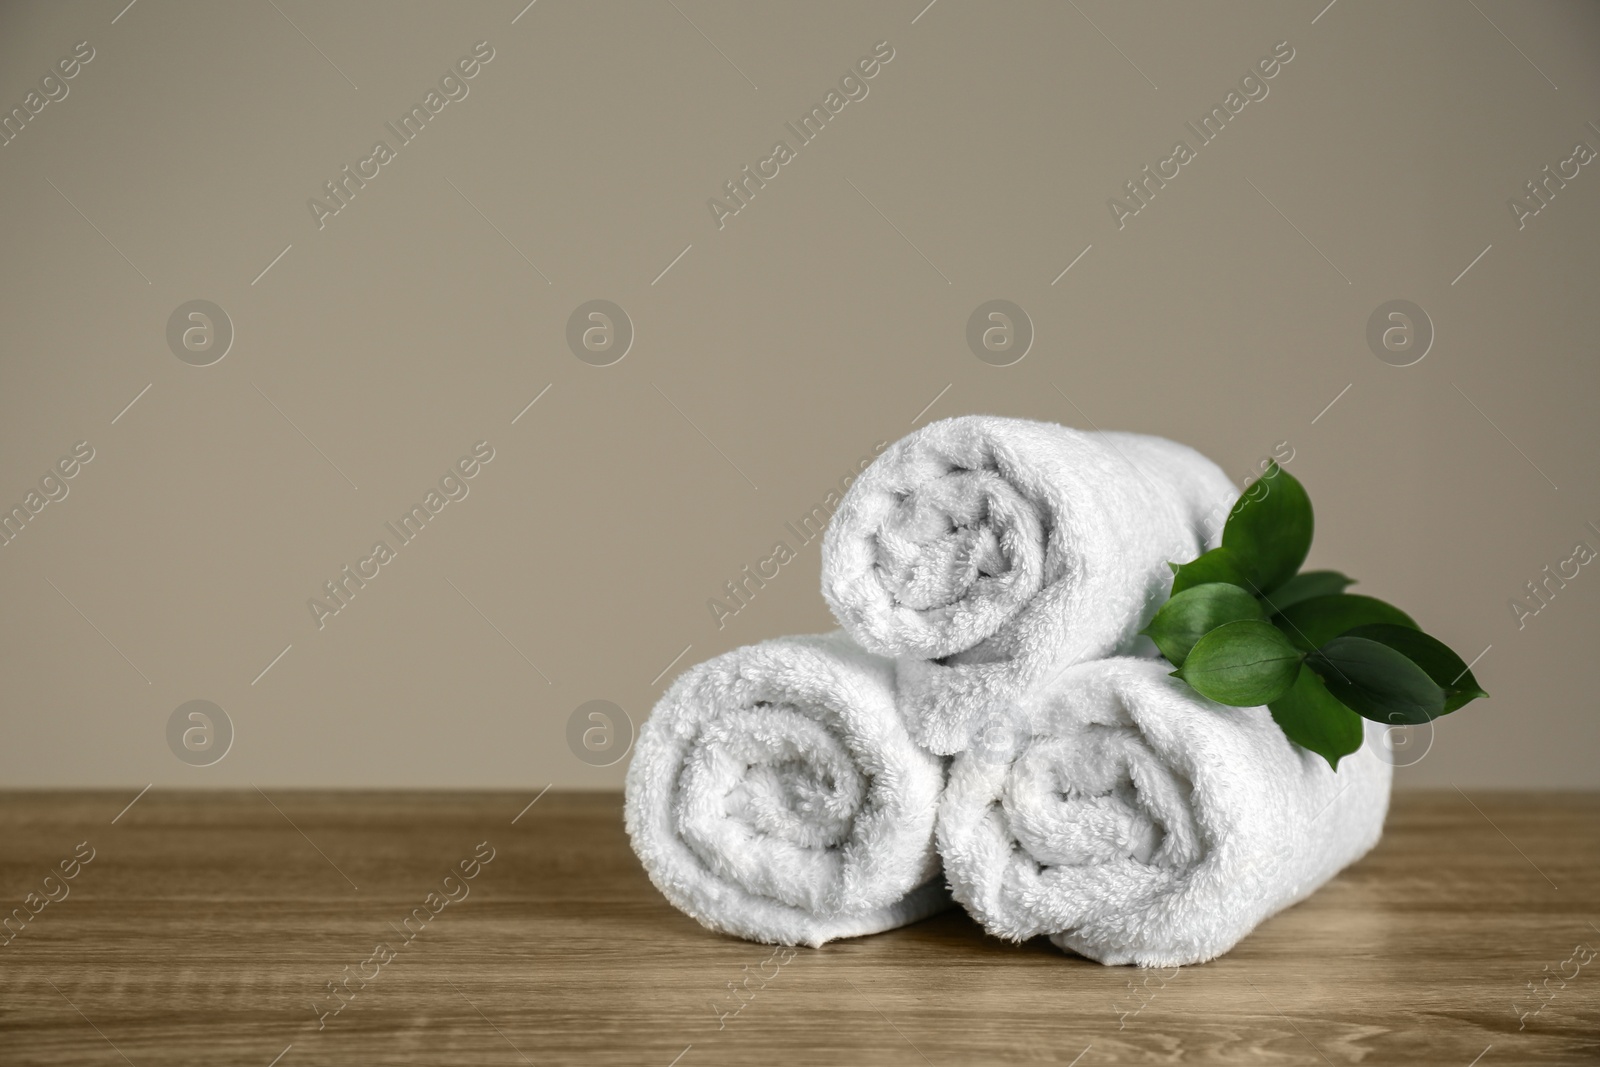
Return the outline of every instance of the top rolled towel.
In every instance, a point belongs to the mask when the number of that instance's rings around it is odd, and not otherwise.
[[[1342,759],[1336,774],[1321,757],[1288,741],[1266,707],[1240,708],[1217,705],[1168,674],[1169,664],[1149,659],[1115,658],[1073,666],[1019,704],[1008,724],[995,726],[954,762],[938,822],[940,849],[955,896],[990,933],[1017,940],[1048,934],[1057,945],[1103,963],[1166,967],[1202,962],[1228,951],[1262,920],[1313,892],[1378,842],[1388,804],[1393,766],[1379,756],[1383,728],[1367,723],[1367,744]]]
[[[845,630],[868,651],[896,658],[901,708],[913,737],[936,754],[964,751],[979,726],[1062,666],[1132,649],[1137,634],[1171,590],[1170,562],[1187,563],[1215,544],[1237,492],[1221,469],[1193,449],[1161,438],[1133,433],[1079,431],[1044,422],[987,416],[965,416],[932,423],[892,445],[853,483],[828,526],[822,549],[822,593]]]
[[[874,933],[915,921],[951,905],[932,840],[945,763],[912,743],[895,709],[892,664],[863,651],[838,632],[829,635],[779,638],[727,653],[689,669],[671,685],[641,729],[626,781],[625,818],[631,842],[655,885],[671,903],[712,929],[759,942],[818,946],[832,939]]]

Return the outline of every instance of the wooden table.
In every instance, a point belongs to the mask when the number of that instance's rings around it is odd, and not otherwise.
[[[1223,960],[1170,973],[1105,967],[1067,956],[1041,940],[1016,947],[987,937],[958,910],[896,932],[774,958],[772,949],[711,934],[670,908],[650,885],[625,842],[616,794],[521,794],[176,792],[153,789],[123,811],[134,791],[0,794],[0,905],[30,914],[0,947],[0,1063],[45,1065],[572,1064],[863,1064],[1126,1063],[1451,1065],[1600,1064],[1600,956],[1584,967],[1575,945],[1600,950],[1600,794],[1399,793],[1380,848],[1305,903],[1267,922]],[[1544,1000],[1526,988],[1552,974]]]

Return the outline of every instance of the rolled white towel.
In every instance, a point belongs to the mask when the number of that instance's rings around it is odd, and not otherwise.
[[[1137,633],[1169,594],[1173,577],[1168,562],[1186,563],[1218,543],[1224,517],[1238,494],[1218,466],[1187,446],[1144,434],[1083,432],[1048,423],[987,416],[964,416],[930,424],[894,444],[855,481],[829,523],[822,549],[822,593],[845,630],[869,651],[897,658],[900,707],[915,740],[937,753],[961,752],[986,717],[1066,665],[1126,651],[1154,651]]]
[[[1016,706],[1009,726],[992,728],[953,764],[939,820],[940,850],[955,897],[994,935],[1020,940],[1047,933],[1057,945],[1104,963],[1170,967],[1209,960],[1227,951],[1267,917],[1307,896],[1378,842],[1387,808],[1393,767],[1375,753],[1382,731],[1369,724],[1368,745],[1343,759],[1336,775],[1321,756],[1289,743],[1266,709],[1216,705],[1166,673],[1171,667],[1154,660],[1117,658],[1070,667],[1053,685]]]
[[[843,633],[777,639],[733,651],[691,668],[675,681],[643,725],[626,779],[625,821],[633,846],[653,881],[670,902],[711,929],[762,942],[819,946],[829,940],[878,932],[921,919],[951,905],[932,840],[945,763],[913,745],[895,708],[892,664],[857,648]]]

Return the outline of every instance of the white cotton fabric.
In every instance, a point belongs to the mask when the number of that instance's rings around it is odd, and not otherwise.
[[[988,416],[965,416],[932,423],[891,446],[853,483],[831,521],[823,543],[822,591],[839,623],[863,648],[897,659],[900,707],[914,739],[937,754],[962,752],[981,722],[1064,666],[1121,652],[1151,650],[1137,633],[1171,591],[1171,563],[1186,563],[1217,544],[1226,512],[1238,495],[1217,465],[1187,446],[1144,434],[1084,432],[1048,423]]]
[[[951,906],[932,841],[945,762],[913,745],[895,708],[893,665],[836,634],[775,639],[731,652],[692,668],[674,682],[642,727],[626,781],[625,822],[634,848],[653,881],[672,904],[712,929],[759,942],[818,946],[830,940],[889,930]]]
[[[1332,770],[1321,757],[1290,742],[1265,709],[1216,705],[1167,673],[1171,666],[1151,659],[1115,658],[1069,667],[1051,686],[1014,706],[1007,724],[995,726],[953,764],[939,819],[939,847],[954,895],[990,933],[1013,940],[1048,934],[1057,945],[1106,964],[1173,966],[1207,961],[1229,950],[1265,918],[1309,895],[1378,842],[1388,804],[1393,767],[1378,755],[1382,730],[1368,723],[1368,743]]]

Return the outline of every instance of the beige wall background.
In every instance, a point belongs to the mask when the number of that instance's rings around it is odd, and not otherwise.
[[[1567,163],[1579,143],[1600,150],[1600,9],[1585,3],[975,3],[480,2],[426,5],[96,0],[0,7],[0,107],[39,107],[0,151],[5,256],[0,263],[0,504],[57,493],[0,551],[5,693],[0,778],[8,785],[619,787],[628,731],[599,756],[569,744],[569,721],[588,700],[610,700],[636,725],[679,669],[743,643],[831,626],[818,592],[818,551],[785,532],[878,442],[945,415],[987,412],[1160,433],[1203,449],[1240,481],[1285,441],[1319,509],[1312,564],[1345,569],[1471,659],[1491,698],[1444,720],[1405,784],[1544,787],[1600,786],[1600,728],[1592,679],[1600,572],[1586,566],[1521,626],[1509,601],[1600,535],[1596,428],[1600,166]],[[478,441],[494,458],[320,630],[307,602],[370,550]],[[720,229],[707,200],[761,159],[881,41],[893,58]],[[1160,160],[1281,41],[1294,58],[1121,227],[1107,201]],[[307,202],[359,161],[480,41],[493,57],[335,214],[318,221]],[[977,359],[964,338],[969,315],[990,298],[1020,305],[1036,334],[1025,359],[1000,368]],[[1421,362],[1393,367],[1368,347],[1368,317],[1396,298],[1421,306],[1435,337]],[[635,336],[621,361],[594,367],[568,348],[568,317],[595,298],[623,308]],[[219,306],[234,333],[225,357],[205,367],[181,361],[168,341],[168,319],[193,299]],[[195,699],[220,706],[234,735],[222,759],[195,767],[168,742],[174,710]],[[720,629],[706,603],[782,538],[799,556]],[[1522,223],[1507,203],[1548,167],[1579,171]],[[70,480],[39,482],[80,441],[94,452]],[[81,41],[94,58],[40,87]]]

